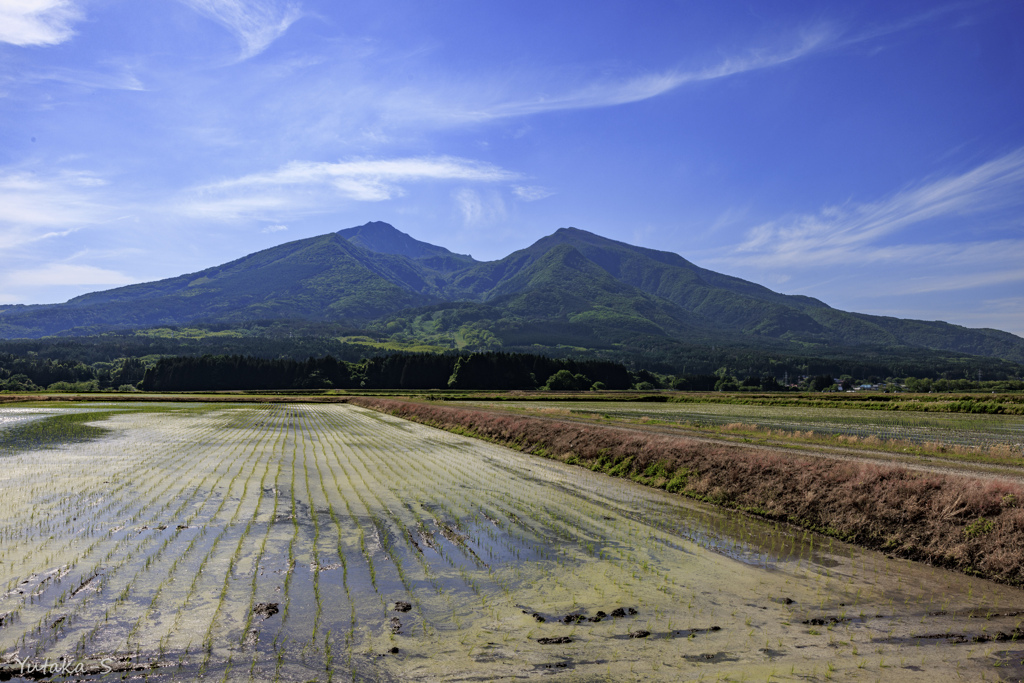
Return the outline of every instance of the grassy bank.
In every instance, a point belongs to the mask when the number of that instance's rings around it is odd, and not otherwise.
[[[920,472],[897,466],[779,454],[734,444],[714,444],[678,436],[639,433],[635,430],[468,409],[455,406],[368,397],[349,397],[350,403],[440,428],[510,446],[529,453],[555,459],[769,519],[785,521],[862,546],[1015,585],[1024,585],[1024,489],[1014,483]]]

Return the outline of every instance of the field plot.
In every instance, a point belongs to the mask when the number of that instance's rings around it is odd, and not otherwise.
[[[119,406],[121,413],[103,413],[105,434],[90,433],[67,445],[35,448],[23,440],[0,456],[0,678],[61,657],[95,678],[131,676],[152,680],[298,681],[359,680],[504,680],[554,675],[565,680],[821,680],[838,677],[872,680],[1019,680],[1024,673],[1024,592],[864,551],[831,540],[707,508],[654,489],[345,405]],[[0,411],[14,423],[19,408]]]
[[[553,413],[631,420],[655,420],[699,428],[739,424],[793,433],[812,431],[818,434],[842,435],[917,443],[939,443],[951,446],[981,447],[1004,446],[1024,457],[1024,415],[979,415],[956,413],[923,413],[895,412],[849,408],[778,407],[721,403],[669,403],[574,401],[560,402],[556,408],[545,408],[536,401],[502,402],[501,408],[536,414]],[[475,405],[493,407],[491,402],[466,402]]]

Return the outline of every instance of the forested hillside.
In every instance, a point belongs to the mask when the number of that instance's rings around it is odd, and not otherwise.
[[[376,222],[267,249],[222,265],[178,277],[83,295],[63,304],[0,307],[0,336],[5,339],[75,336],[186,325],[251,330],[254,320],[300,327],[317,323],[357,331],[392,349],[529,352],[557,355],[586,353],[629,363],[642,358],[645,363],[688,372],[720,352],[779,359],[870,364],[903,375],[903,365],[922,375],[954,371],[976,372],[1004,362],[1024,364],[1024,339],[993,329],[970,329],[948,323],[906,320],[839,311],[812,297],[783,295],[751,282],[698,267],[677,254],[632,246],[573,228],[562,229],[502,259],[485,263],[414,239],[387,224]],[[998,372],[1015,372],[1002,365]]]

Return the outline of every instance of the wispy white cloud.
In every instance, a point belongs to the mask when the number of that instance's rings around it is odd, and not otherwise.
[[[82,18],[82,13],[73,0],[0,0],[0,42],[21,46],[45,46],[61,44],[75,34],[70,25]]]
[[[288,230],[288,226],[281,224],[275,224],[267,226],[261,230],[261,233],[266,234],[270,234],[274,233]]]
[[[138,280],[117,271],[86,265],[63,263],[52,263],[41,267],[5,272],[0,280],[0,287],[9,288],[15,287],[62,286],[76,286],[123,285],[138,282]]]
[[[753,49],[720,61],[710,66],[696,69],[670,69],[614,80],[596,80],[576,86],[562,84],[552,88],[552,92],[541,92],[528,96],[511,96],[500,88],[496,91],[493,85],[447,87],[437,84],[428,92],[412,89],[396,91],[380,98],[390,120],[430,119],[443,124],[478,122],[557,111],[606,107],[642,101],[658,96],[688,84],[718,79],[773,67],[796,60],[827,47],[836,37],[830,26],[821,25],[801,32],[790,45],[777,49]],[[535,91],[543,89],[536,84],[525,87]]]
[[[714,257],[702,259],[702,265],[775,286],[785,285],[785,292],[812,295],[842,309],[992,327],[1022,334],[1024,325],[994,308],[982,316],[972,316],[978,300],[999,298],[1003,293],[1020,291],[1024,285],[1024,237],[1021,233],[1020,207],[1024,206],[1024,149],[1020,149],[959,174],[931,179],[876,201],[825,207],[817,213],[789,216],[751,229],[737,246],[721,249]],[[972,228],[978,225],[992,226],[980,236]]]
[[[42,175],[20,171],[0,172],[0,245],[7,249],[48,238],[67,234],[82,227],[106,220],[110,212],[96,196],[98,189],[105,185],[105,181],[94,175],[82,172],[66,171],[50,175]]]
[[[362,202],[387,200],[404,195],[404,184],[428,181],[463,181],[489,183],[516,180],[520,175],[493,165],[460,158],[444,157],[419,157],[383,160],[367,159],[336,162],[293,161],[274,171],[248,175],[195,188],[179,205],[180,209],[189,214],[230,220],[245,216],[276,216],[286,214],[318,213],[336,208],[339,198]]]
[[[185,4],[224,26],[237,36],[242,48],[241,58],[246,59],[260,53],[279,37],[297,20],[303,15],[300,6],[297,2],[279,2],[272,0],[180,0]]]
[[[141,91],[145,89],[142,83],[134,74],[127,70],[105,72],[99,71],[88,71],[65,68],[58,68],[27,73],[19,77],[20,82],[54,81],[91,89],[126,90]]]
[[[500,222],[507,217],[507,210],[501,195],[496,192],[483,193],[470,188],[461,188],[453,193],[453,198],[466,226],[472,227]]]
[[[986,298],[978,301],[972,310],[962,312],[959,316],[963,324],[975,327],[984,327],[1005,330],[1024,338],[1024,297],[1019,296],[1011,297]]]
[[[429,121],[437,125],[453,126],[560,111],[609,107],[639,102],[660,96],[688,85],[734,77],[742,74],[766,70],[830,51],[868,42],[909,30],[941,18],[962,7],[954,4],[935,8],[886,24],[879,24],[860,31],[851,30],[837,22],[822,22],[792,31],[788,38],[776,41],[774,45],[741,50],[702,67],[674,67],[618,78],[575,78],[556,68],[548,68],[542,77],[528,77],[526,84],[505,76],[495,76],[486,82],[467,84],[463,79],[454,84],[435,79],[429,90],[411,87],[384,93],[374,93],[371,106],[381,107],[388,122]]]
[[[710,66],[698,69],[671,69],[617,81],[600,81],[552,95],[497,103],[491,106],[463,112],[469,118],[484,119],[526,115],[550,111],[613,106],[646,100],[690,84],[726,78],[740,74],[772,68],[829,50],[865,42],[911,29],[963,8],[955,4],[934,8],[893,23],[874,26],[861,32],[845,34],[839,26],[823,23],[809,27],[798,33],[789,45],[778,48],[756,48],[726,58]]]
[[[829,206],[816,213],[791,216],[757,226],[748,232],[745,239],[721,259],[737,266],[761,266],[769,259],[774,267],[799,267],[812,263],[819,266],[869,261],[892,261],[922,253],[928,249],[953,250],[963,258],[971,252],[960,245],[933,245],[893,246],[882,241],[910,226],[940,218],[988,212],[1024,204],[1024,147],[961,174],[933,180],[904,190],[878,202]]]
[[[995,287],[1024,281],[1024,270],[1019,265],[1024,262],[1024,239],[1004,239],[990,241],[884,246],[869,250],[854,251],[842,266],[858,279],[856,289],[859,296],[882,298],[895,296],[899,297],[957,291],[985,287]],[[899,287],[894,292],[893,279],[883,274],[887,271],[900,273]],[[882,276],[860,277],[866,272],[883,272]]]
[[[513,193],[522,200],[530,202],[540,200],[551,196],[556,193],[546,188],[537,186],[514,186]]]
[[[934,6],[920,13],[909,16],[897,21],[871,26],[845,36],[835,44],[838,47],[853,45],[913,29],[955,12],[963,14],[964,10],[972,7],[969,3],[953,2]]]
[[[253,174],[207,186],[208,188],[255,187],[274,185],[305,185],[323,183],[330,184],[358,199],[372,201],[389,198],[396,189],[388,186],[389,182],[416,180],[466,180],[491,182],[516,179],[519,175],[489,164],[456,157],[442,156],[438,157],[418,157],[383,160],[368,159],[338,162],[316,162],[294,161],[270,173]]]
[[[367,42],[345,47],[344,58],[295,62],[281,69],[266,68],[260,94],[272,99],[283,128],[296,140],[348,145],[353,149],[374,149],[431,128],[450,128],[518,119],[551,112],[612,107],[652,99],[687,86],[768,71],[818,55],[907,30],[929,19],[935,12],[857,33],[851,25],[824,21],[793,29],[745,47],[724,48],[715,55],[681,56],[678,61],[658,67],[634,67],[609,75],[588,64],[543,64],[532,68],[522,64],[497,70],[485,68],[479,77],[466,70],[455,73],[435,68],[414,45],[403,52]],[[401,66],[399,79],[393,78],[396,63]],[[515,136],[530,129],[525,123]]]

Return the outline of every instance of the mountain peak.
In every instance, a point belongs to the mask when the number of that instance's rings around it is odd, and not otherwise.
[[[376,253],[398,255],[413,259],[441,257],[453,257],[473,261],[468,255],[456,254],[445,248],[420,241],[382,221],[372,221],[363,225],[338,231],[336,234],[354,244]]]

